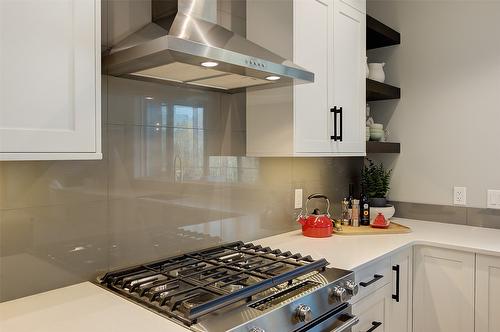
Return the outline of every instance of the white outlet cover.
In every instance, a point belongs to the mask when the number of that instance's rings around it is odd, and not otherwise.
[[[500,209],[500,190],[488,190],[487,193],[487,207],[489,208],[496,209]]]
[[[303,189],[295,189],[294,207],[296,209],[300,209],[302,208],[303,198]]]
[[[467,200],[466,197],[466,187],[454,187],[453,196],[453,204],[456,205],[466,205]]]

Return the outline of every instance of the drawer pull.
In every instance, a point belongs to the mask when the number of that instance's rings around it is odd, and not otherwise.
[[[371,332],[375,331],[378,327],[382,325],[382,322],[373,321],[372,323],[372,327],[365,332]]]
[[[392,270],[396,272],[396,294],[392,294],[392,299],[393,299],[397,302],[401,301],[400,300],[400,265],[396,265],[392,267]]]
[[[379,280],[379,279],[383,278],[383,275],[375,274],[373,278],[369,281],[365,282],[360,282],[359,285],[363,287],[367,287],[372,284]]]

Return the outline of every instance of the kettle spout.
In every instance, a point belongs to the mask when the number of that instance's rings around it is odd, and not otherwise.
[[[302,225],[304,226],[306,222],[306,220],[304,218],[300,217],[297,219],[297,223],[298,222]]]

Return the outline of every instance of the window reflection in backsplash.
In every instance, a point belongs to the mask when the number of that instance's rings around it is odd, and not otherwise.
[[[188,99],[181,104],[170,102],[168,98],[157,98],[150,96],[136,96],[144,101],[143,105],[145,109],[143,123],[148,124],[137,131],[135,139],[136,150],[134,154],[135,158],[135,174],[137,178],[154,178],[174,182],[194,181],[205,182],[234,183],[256,183],[258,179],[258,173],[259,163],[257,158],[236,156],[228,156],[214,155],[214,151],[205,152],[210,137],[205,129],[204,102],[194,98],[191,104]]]
[[[250,157],[224,156],[209,156],[209,181],[215,182],[236,183],[256,183],[258,179],[259,169],[259,162],[258,158]]]

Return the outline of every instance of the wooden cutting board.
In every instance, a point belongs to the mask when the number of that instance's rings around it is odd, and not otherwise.
[[[402,234],[411,232],[410,228],[400,224],[393,222],[392,221],[390,225],[387,229],[379,228],[375,228],[368,226],[352,227],[354,226],[342,226],[342,231],[338,231],[334,229],[334,234],[339,235],[372,235],[395,234]]]

